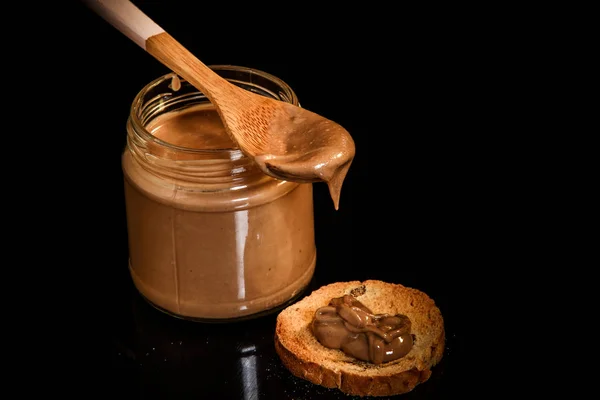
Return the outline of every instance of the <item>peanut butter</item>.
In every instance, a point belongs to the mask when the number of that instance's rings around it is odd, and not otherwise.
[[[350,295],[346,295],[331,300],[328,306],[319,308],[316,312],[311,326],[313,334],[323,346],[334,349],[340,349],[348,355],[360,360],[378,364],[398,359],[409,353],[413,344],[413,338],[411,334],[411,320],[405,315],[374,314],[371,310]]]
[[[144,139],[130,125],[128,143],[123,155],[131,277],[139,292],[155,306],[177,316],[201,319],[229,319],[243,317],[273,309],[291,300],[305,288],[312,277],[316,261],[312,191],[312,184],[280,181],[263,174],[249,159],[244,158],[226,133],[217,112],[211,104],[200,104],[161,114],[147,122],[145,129],[152,137]]]
[[[327,183],[335,210],[339,209],[339,204],[342,185],[355,155],[355,145],[353,139],[345,129],[335,122],[322,118],[316,114],[308,112],[302,114],[302,117],[295,118],[289,126],[277,126],[276,133],[270,137],[269,147],[278,150],[277,154],[263,154],[254,158],[254,160],[264,172],[281,179],[299,182],[323,182]]]

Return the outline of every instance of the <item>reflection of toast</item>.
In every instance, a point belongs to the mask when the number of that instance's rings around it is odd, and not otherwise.
[[[315,291],[303,299],[281,311],[277,318],[275,334],[275,344],[276,350],[284,365],[296,376],[329,388],[338,388],[344,393],[361,396],[387,396],[409,392],[417,385],[429,379],[432,367],[440,361],[444,353],[445,341],[444,322],[440,311],[431,298],[421,291],[400,285],[372,280],[364,281],[344,282],[330,284]],[[412,323],[411,331],[415,340],[413,347],[407,355],[399,359],[378,365],[358,360],[337,349],[329,349],[320,344],[312,332],[310,326],[316,310],[328,304],[332,298],[340,297],[346,294],[350,294],[376,314],[402,314],[408,316]]]

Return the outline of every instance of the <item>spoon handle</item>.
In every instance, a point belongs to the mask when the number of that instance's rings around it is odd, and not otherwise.
[[[93,11],[145,50],[163,64],[203,92],[214,105],[220,106],[221,99],[235,92],[240,96],[240,91],[205,65],[169,34],[144,13],[136,6],[128,0],[81,0]]]
[[[136,6],[128,0],[82,0],[85,4],[97,14],[145,50],[146,50],[146,42],[149,37],[165,32],[164,30],[145,14]]]

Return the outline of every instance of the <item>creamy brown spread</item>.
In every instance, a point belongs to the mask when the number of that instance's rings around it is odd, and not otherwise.
[[[411,350],[413,343],[413,338],[411,334],[411,321],[407,316],[403,315],[376,314],[353,297],[348,294],[331,300],[328,306],[322,307],[317,310],[311,325],[313,334],[323,346],[334,349],[340,349],[349,356],[375,364],[392,361],[405,356]]]
[[[298,115],[287,125],[273,125],[268,147],[272,151],[254,157],[254,160],[264,172],[279,179],[300,182],[326,182],[335,208],[338,209],[342,185],[355,155],[355,144],[349,133],[341,126],[334,122],[323,118],[317,114],[307,111],[301,113],[294,110]]]
[[[218,114],[213,106],[196,105],[188,108],[182,111],[172,112],[162,115],[150,122],[146,129],[155,137],[170,144],[185,148],[210,150],[219,149],[232,149],[236,147],[235,143],[230,139],[226,132],[222,122]],[[158,151],[160,156],[165,156],[164,151],[153,146],[152,151]]]
[[[157,139],[183,148],[207,150],[203,154],[181,151],[176,151],[150,140],[140,152],[148,161],[141,163],[137,161],[137,152],[126,150],[123,155],[129,243],[130,268],[134,283],[140,292],[155,305],[175,314],[197,318],[234,318],[261,312],[289,300],[303,289],[311,279],[316,261],[312,195],[312,185],[278,181],[265,176],[256,168],[245,162],[236,167],[247,171],[232,177],[233,163],[226,154],[218,158],[222,149],[233,149],[237,146],[228,136],[218,114],[211,104],[198,104],[179,111],[168,112],[150,121],[145,128]],[[196,181],[182,183],[165,178],[158,179],[150,167],[152,163],[163,163],[166,159],[171,169],[179,165],[178,175],[191,175]],[[212,190],[236,184],[236,190]],[[190,164],[196,166],[194,174],[186,170]],[[179,166],[181,159],[189,163]]]
[[[181,82],[177,74],[172,74],[171,81],[169,88],[173,90],[174,91],[179,91],[181,87]]]

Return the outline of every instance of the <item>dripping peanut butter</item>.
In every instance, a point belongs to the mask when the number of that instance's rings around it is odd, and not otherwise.
[[[281,179],[302,182],[323,182],[327,183],[335,209],[339,209],[339,204],[342,185],[355,155],[355,144],[349,133],[342,127],[333,121],[323,119],[316,114],[309,112],[303,114],[302,118],[295,118],[293,124],[304,127],[300,129],[294,129],[290,126],[280,127],[276,130],[277,134],[272,135],[269,143],[271,147],[278,149],[281,154],[263,154],[253,158],[254,160],[264,172]]]
[[[411,332],[411,321],[406,315],[375,314],[351,295],[345,295],[341,297],[332,299],[327,306],[319,308],[316,312],[311,326],[313,334],[323,346],[334,349],[339,349],[348,355],[360,360],[378,364],[391,361],[403,357],[410,352],[413,344],[413,338]]]

